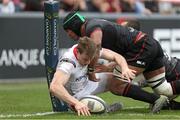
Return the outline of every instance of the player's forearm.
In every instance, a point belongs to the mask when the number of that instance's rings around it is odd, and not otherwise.
[[[116,55],[115,57],[115,61],[117,62],[117,64],[123,69],[121,70],[126,69],[128,68],[128,65],[125,59],[125,58],[120,55]]]
[[[55,96],[60,99],[61,99],[69,104],[74,105],[77,101],[78,103],[78,100],[74,98],[74,97],[70,95],[64,86],[67,82],[69,79],[69,75],[66,74],[61,71],[56,71],[56,74],[55,72],[54,77],[50,85],[50,92]]]
[[[109,72],[112,72],[115,67],[117,64],[116,62],[109,62],[111,63],[107,63],[108,69],[109,67]]]
[[[113,72],[114,69],[117,64],[116,62],[110,62],[106,64],[104,64],[104,68],[103,69],[104,71],[102,72]],[[102,66],[103,66],[103,65],[102,64]]]
[[[79,102],[77,99],[70,95],[63,85],[57,85],[59,86],[55,86],[54,89],[53,91],[52,89],[53,96],[54,94],[57,98],[61,99],[67,103],[71,105],[75,105],[78,101]]]
[[[111,50],[105,48],[104,47],[102,51],[101,58],[102,58],[107,60],[116,62],[122,69],[128,69],[128,65],[124,57],[117,53]]]

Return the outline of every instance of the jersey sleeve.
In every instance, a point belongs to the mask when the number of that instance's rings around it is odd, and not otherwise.
[[[57,66],[57,70],[60,70],[68,74],[71,74],[74,68],[75,70],[76,66],[75,62],[67,58],[63,58],[65,59],[61,59],[58,64]]]

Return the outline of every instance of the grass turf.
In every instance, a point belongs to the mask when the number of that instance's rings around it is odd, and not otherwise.
[[[99,95],[108,103],[119,102],[117,101],[123,102],[124,106],[124,109],[116,112],[107,114],[108,113],[94,115],[87,117],[82,116],[78,117],[75,113],[71,112],[64,112],[47,115],[43,115],[39,113],[50,112],[52,111],[50,99],[47,87],[46,79],[43,80],[45,81],[30,82],[12,83],[0,83],[0,119],[14,118],[21,119],[19,118],[28,119],[32,119],[30,118],[37,119],[85,119],[180,119],[180,109],[179,111],[167,110],[163,110],[158,114],[153,114],[155,115],[150,114],[148,108],[148,104],[143,102],[138,101],[128,98],[112,95],[110,92]],[[180,101],[179,97],[176,99]]]

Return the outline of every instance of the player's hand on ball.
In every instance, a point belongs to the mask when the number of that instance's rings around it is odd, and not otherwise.
[[[85,103],[79,102],[74,105],[76,111],[77,111],[79,117],[81,115],[86,116],[90,116],[91,114],[88,107],[86,106],[88,105],[83,104]]]

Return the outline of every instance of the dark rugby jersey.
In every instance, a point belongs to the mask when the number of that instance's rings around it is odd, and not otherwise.
[[[87,22],[85,26],[85,32],[86,36],[90,37],[91,33],[98,28],[100,28],[101,29],[103,34],[102,41],[102,47],[110,49],[114,51],[123,55],[125,54],[130,44],[135,44],[133,43],[139,33],[139,31],[135,30],[136,29],[124,27],[112,22],[107,21],[102,19],[92,19],[88,21]]]

